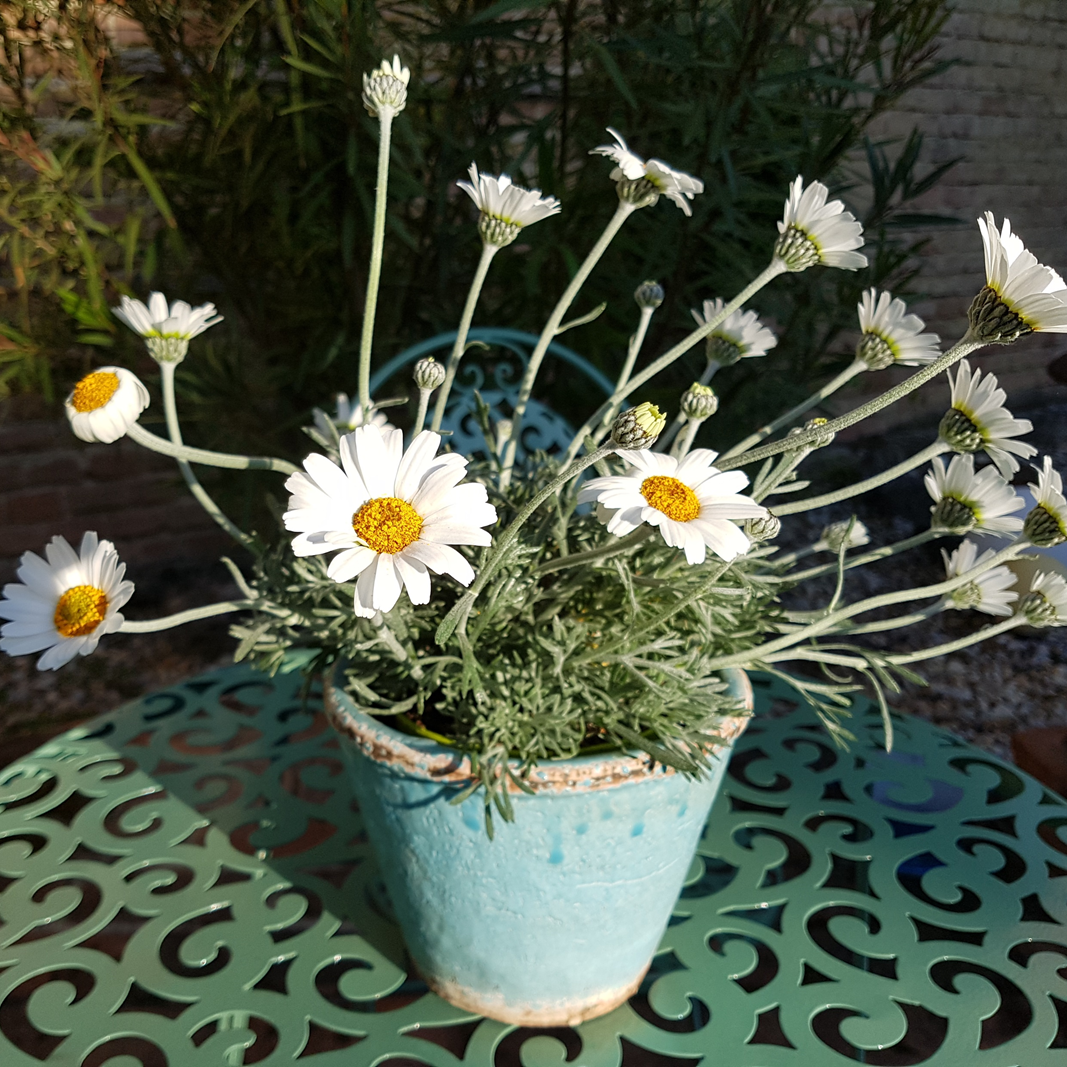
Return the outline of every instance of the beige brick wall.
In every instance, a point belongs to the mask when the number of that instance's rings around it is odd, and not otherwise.
[[[993,210],[999,222],[1006,214],[1029,248],[1042,260],[1067,275],[1067,0],[955,0],[955,9],[942,35],[942,55],[961,62],[908,95],[897,110],[879,120],[874,138],[904,138],[916,125],[925,135],[923,163],[933,166],[959,156],[965,157],[919,204],[922,210],[948,213],[967,220],[968,226],[934,232],[922,259],[922,272],[915,285],[929,295],[913,307],[948,344],[959,337],[966,325],[966,311],[973,295],[984,282],[982,244],[974,221],[983,210]],[[1067,389],[1052,385],[1045,368],[1053,359],[1067,351],[1067,334],[1026,337],[1009,348],[989,348],[972,358],[998,376],[1011,397],[1051,388],[1067,397]],[[940,407],[948,391],[943,387],[925,390],[900,406],[901,417]],[[863,376],[857,388],[841,399],[854,398],[875,383],[893,381],[893,371]]]

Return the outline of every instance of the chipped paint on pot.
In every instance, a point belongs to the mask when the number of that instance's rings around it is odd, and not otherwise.
[[[652,959],[682,885],[735,740],[749,722],[749,714],[725,717],[708,776],[698,781],[637,755],[619,753],[539,763],[530,778],[533,795],[514,791],[515,822],[495,821],[495,840],[486,837],[482,799],[477,795],[456,806],[449,803],[469,781],[469,764],[454,751],[431,740],[405,735],[362,713],[343,690],[327,686],[326,711],[342,739],[361,813],[413,963],[432,990],[457,1006],[504,1022],[532,1026],[572,1025],[610,1011],[635,993]],[[725,672],[733,694],[750,710],[753,692],[743,671]]]

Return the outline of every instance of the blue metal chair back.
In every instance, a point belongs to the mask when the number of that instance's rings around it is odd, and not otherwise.
[[[514,329],[487,327],[470,330],[467,343],[475,341],[504,352],[492,359],[488,374],[477,349],[466,353],[452,388],[442,428],[451,431],[449,442],[454,449],[466,455],[486,452],[486,443],[476,415],[476,390],[487,405],[493,422],[511,417],[529,356],[538,341],[535,335]],[[535,398],[530,398],[523,420],[517,457],[539,450],[554,453],[567,449],[575,431],[565,419]],[[371,391],[378,395],[383,387],[402,370],[425,356],[433,356],[444,364],[456,338],[456,331],[443,333],[408,348],[384,364],[371,378]],[[586,359],[558,342],[551,342],[546,354],[577,368],[606,398],[614,392],[614,384]]]

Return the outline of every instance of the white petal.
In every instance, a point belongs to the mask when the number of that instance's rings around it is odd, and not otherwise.
[[[378,556],[374,568],[368,568],[366,573],[373,573],[373,582],[372,605],[378,610],[385,613],[391,610],[395,605],[402,591],[401,584],[394,565],[393,556],[383,554]]]
[[[431,465],[441,443],[441,436],[431,431],[422,431],[410,444],[399,465],[395,481],[395,495],[402,500],[411,501],[419,487],[421,481]]]
[[[415,605],[421,605],[429,602],[431,593],[431,582],[426,565],[414,558],[407,558],[403,552],[394,556],[394,563],[398,574],[405,586],[411,603]]]
[[[351,549],[341,552],[331,560],[327,573],[329,578],[340,583],[347,582],[370,566],[377,554],[372,550],[363,546],[356,546]]]
[[[474,580],[474,572],[469,562],[457,551],[444,545],[434,544],[418,541],[404,550],[404,556],[419,560],[436,573],[450,575],[466,587]]]

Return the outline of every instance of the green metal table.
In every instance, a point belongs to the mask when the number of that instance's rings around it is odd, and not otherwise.
[[[880,717],[863,701],[854,706],[857,743],[848,753],[833,749],[817,722],[772,678],[755,677],[759,717],[741,739],[670,926],[644,987],[626,1006],[575,1029],[529,1030],[472,1017],[436,998],[404,970],[404,956],[318,695],[302,701],[298,677],[266,678],[240,666],[209,674],[151,696],[68,733],[0,773],[0,1060],[3,1067],[205,1067],[309,1061],[309,1067],[680,1067],[791,1067],[859,1063],[943,1067],[1040,1067],[1067,1064],[1067,806],[1035,781],[920,720],[900,718],[895,752],[882,752]]]

